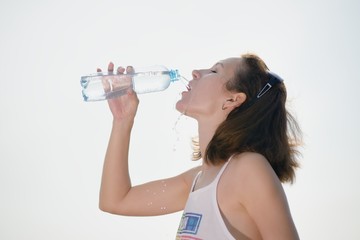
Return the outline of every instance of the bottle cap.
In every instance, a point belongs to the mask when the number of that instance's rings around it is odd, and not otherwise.
[[[169,71],[170,81],[172,82],[176,81],[180,79],[180,75],[178,71],[179,70],[171,70]]]

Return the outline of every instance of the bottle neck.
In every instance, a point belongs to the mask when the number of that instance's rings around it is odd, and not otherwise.
[[[178,81],[181,77],[178,71],[179,70],[171,70],[167,73],[169,73],[170,79],[171,82]]]

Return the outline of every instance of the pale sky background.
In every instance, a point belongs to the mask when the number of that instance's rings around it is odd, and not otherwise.
[[[73,0],[51,1],[0,0],[0,216],[0,239],[8,240],[31,239],[37,240],[62,239],[174,239],[180,219],[181,213],[158,217],[132,217],[112,216],[98,210],[98,196],[103,160],[110,132],[112,119],[106,102],[83,103],[79,81],[81,75],[95,72],[97,67],[106,68],[109,61],[122,65],[146,66],[160,64],[176,69],[189,78],[193,69],[209,67],[219,60],[253,51],[264,59],[270,69],[284,78],[288,89],[289,108],[297,117],[304,133],[303,155],[295,184],[284,185],[295,223],[302,239],[360,239],[360,177],[359,172],[360,126],[359,100],[360,82],[359,64],[360,46],[360,2],[355,0],[319,1],[309,0],[285,1],[195,0],[111,1]],[[190,137],[196,134],[194,122],[182,116],[174,130],[179,113],[174,109],[180,87],[175,84],[164,92],[139,96],[140,104],[133,132],[130,153],[131,174],[134,184],[175,175],[198,164],[190,161]]]

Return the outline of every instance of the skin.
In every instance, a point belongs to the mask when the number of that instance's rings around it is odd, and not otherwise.
[[[127,94],[115,99],[108,100],[109,106],[113,116],[112,130],[104,162],[99,205],[100,209],[113,214],[135,216],[153,216],[176,212],[184,209],[194,178],[198,172],[202,172],[194,189],[197,190],[211,183],[223,165],[216,166],[203,162],[201,166],[194,168],[174,177],[151,182],[132,187],[128,167],[128,156],[130,137],[139,101],[136,94],[130,89]],[[264,156],[256,153],[243,153],[233,157],[220,179],[217,190],[218,204],[228,229],[236,239],[299,239],[281,183]],[[193,70],[193,80],[189,82],[190,90],[182,93],[182,97],[176,105],[177,110],[197,120],[198,124],[200,149],[202,156],[205,156],[204,152],[217,127],[233,109],[241,105],[247,99],[244,93],[231,92],[225,89],[224,85],[234,74],[235,69],[243,64],[241,58],[229,58],[219,62],[209,69]],[[108,67],[109,72],[114,70],[114,66],[111,62]],[[120,74],[124,73],[125,69],[120,67],[116,70]],[[132,72],[133,68],[127,67],[126,72]]]

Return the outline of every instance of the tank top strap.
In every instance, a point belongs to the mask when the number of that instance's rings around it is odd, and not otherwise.
[[[232,155],[232,157],[231,155],[226,163],[225,161],[225,163],[220,170],[215,179],[214,182],[216,182],[217,185],[217,183],[221,177],[227,166],[231,160],[234,155]]]
[[[203,171],[199,171],[195,177],[192,184],[191,191],[189,192],[193,192],[196,184],[198,180],[198,179],[200,176],[202,172]]]

